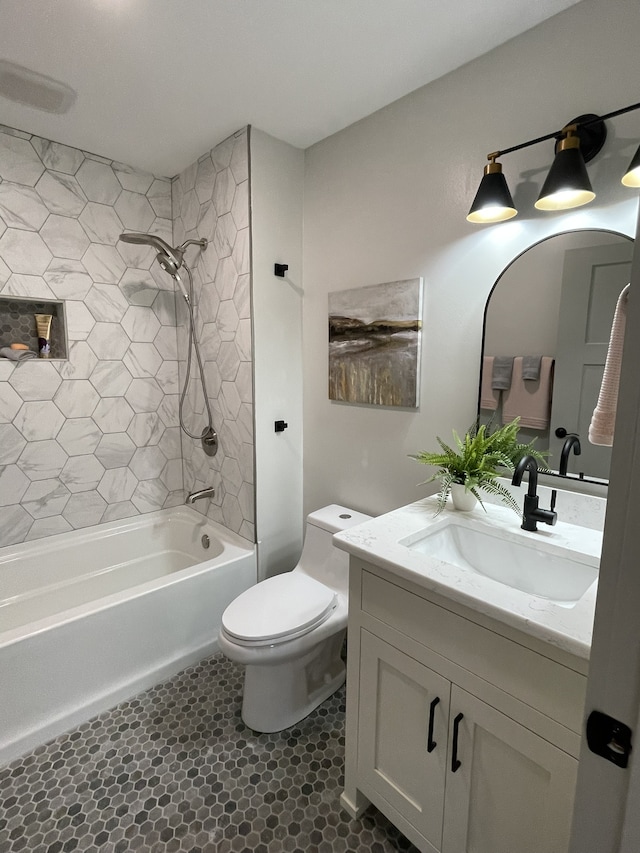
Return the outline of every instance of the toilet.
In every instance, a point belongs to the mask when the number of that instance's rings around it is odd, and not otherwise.
[[[345,667],[341,655],[347,625],[348,605],[348,554],[335,548],[332,543],[333,534],[369,520],[370,516],[333,504],[307,515],[303,552],[294,570],[264,580],[241,594],[224,610],[219,637],[220,650],[230,659],[245,666],[242,718],[247,726],[258,732],[276,732],[290,727],[305,717],[345,682]]]

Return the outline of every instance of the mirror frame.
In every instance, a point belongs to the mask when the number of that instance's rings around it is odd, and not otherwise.
[[[478,423],[481,415],[481,406],[482,370],[487,324],[487,315],[491,299],[495,290],[506,273],[519,259],[533,248],[554,238],[576,233],[594,232],[611,234],[629,240],[633,245],[635,242],[634,237],[612,228],[592,226],[587,228],[576,228],[555,232],[535,241],[520,252],[504,267],[494,282],[487,296],[483,313],[478,389],[476,410]],[[564,475],[554,471],[543,471],[545,477],[556,478],[563,481],[569,481],[607,487],[610,480],[577,475],[568,473]]]

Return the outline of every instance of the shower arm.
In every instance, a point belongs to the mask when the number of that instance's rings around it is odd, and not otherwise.
[[[183,242],[179,247],[180,251],[184,251],[187,246],[193,245],[197,245],[203,249],[203,250],[207,248],[209,241],[205,238],[198,239],[189,239]]]

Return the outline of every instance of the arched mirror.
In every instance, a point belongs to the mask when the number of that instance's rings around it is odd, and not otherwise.
[[[491,291],[485,311],[479,402],[480,422],[500,424],[520,415],[523,423],[520,433],[523,442],[536,438],[536,448],[549,452],[549,468],[559,471],[562,448],[569,434],[580,436],[581,456],[569,455],[567,472],[571,475],[606,481],[609,476],[611,448],[593,445],[588,442],[588,429],[600,389],[615,307],[621,290],[629,282],[633,241],[626,236],[606,231],[588,230],[556,235],[533,246],[517,258],[504,270]],[[508,384],[509,388],[495,389],[491,386]]]

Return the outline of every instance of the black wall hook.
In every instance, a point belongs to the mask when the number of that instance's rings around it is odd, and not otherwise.
[[[274,266],[274,275],[280,277],[285,277],[285,273],[289,268],[287,264],[283,264],[275,263]]]

